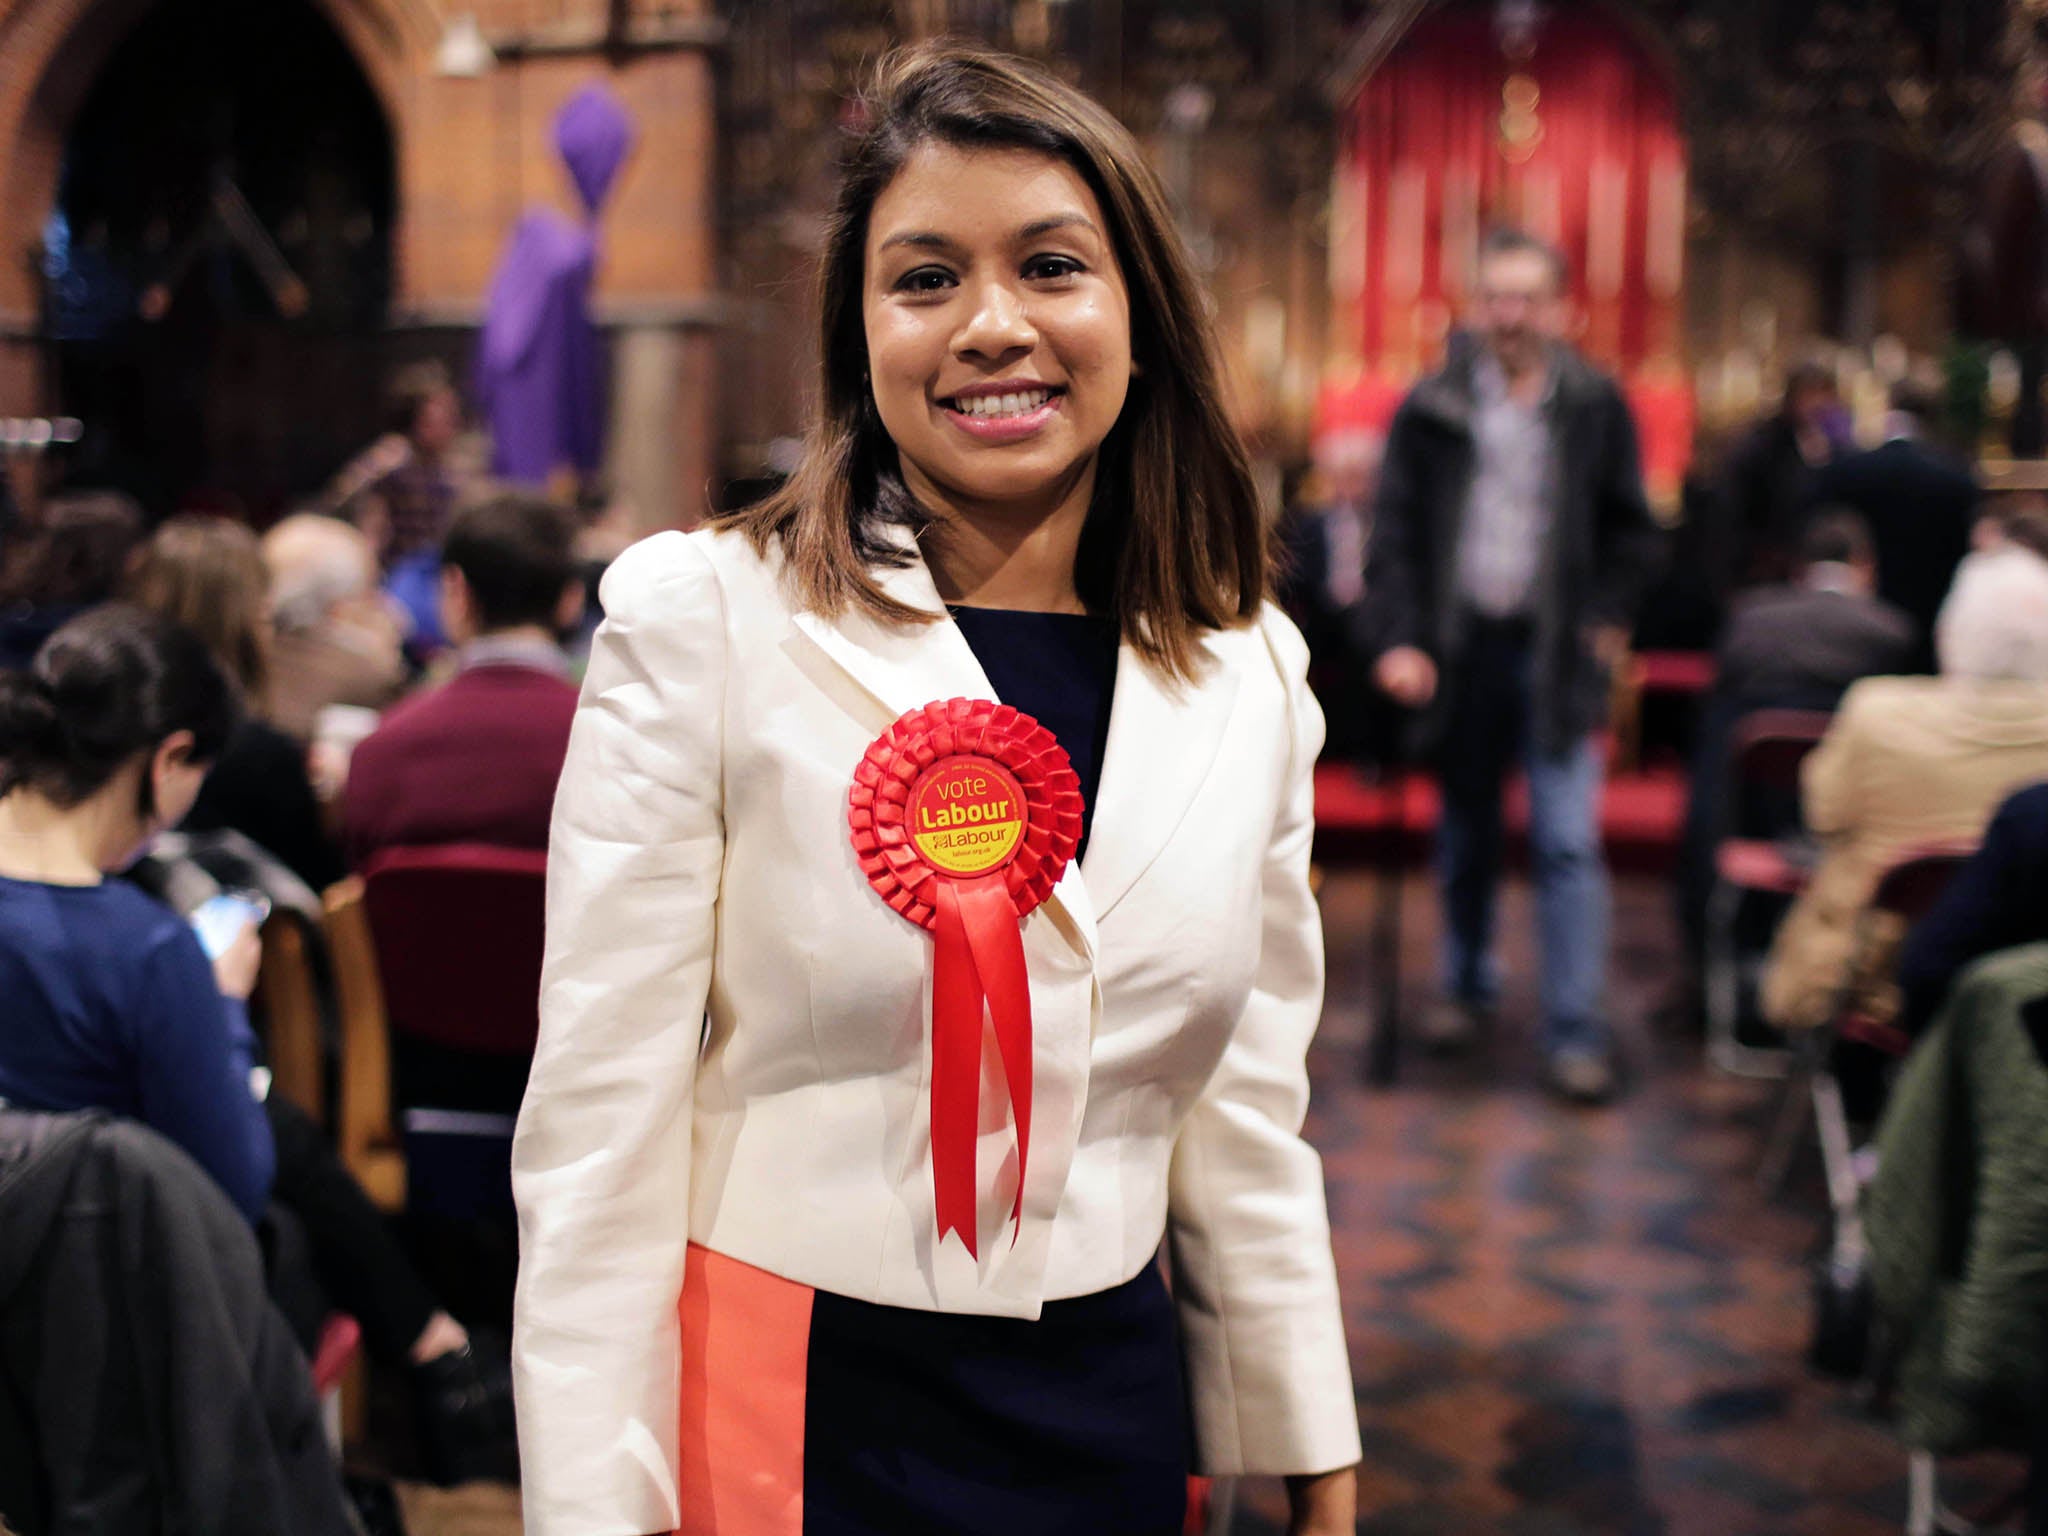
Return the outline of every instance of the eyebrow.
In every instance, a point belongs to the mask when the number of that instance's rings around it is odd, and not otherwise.
[[[1062,228],[1077,227],[1088,231],[1100,239],[1101,232],[1092,221],[1079,212],[1064,212],[1035,220],[1021,227],[1013,238],[1019,241],[1028,241]],[[927,249],[950,250],[959,248],[958,243],[947,236],[933,231],[904,231],[889,235],[877,249],[886,250],[899,245]]]

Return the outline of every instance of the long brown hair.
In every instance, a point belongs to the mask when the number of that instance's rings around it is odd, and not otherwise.
[[[1084,177],[1102,207],[1131,299],[1132,355],[1139,367],[1121,415],[1100,449],[1093,499],[1076,558],[1075,589],[1091,611],[1116,615],[1122,634],[1152,663],[1170,676],[1191,676],[1200,634],[1255,615],[1268,581],[1266,538],[1244,448],[1226,413],[1207,300],[1177,231],[1165,191],[1132,136],[1106,109],[1034,64],[970,45],[935,42],[897,51],[883,60],[864,99],[865,125],[847,155],[819,275],[820,387],[802,461],[788,483],[762,503],[717,520],[745,532],[760,551],[779,541],[795,597],[823,614],[854,607],[891,622],[927,622],[943,616],[901,603],[882,591],[870,567],[909,563],[891,528],[923,532],[932,520],[902,480],[897,455],[869,393],[862,293],[868,220],[874,204],[915,150],[931,142],[966,149],[1026,149],[1062,159]]]
[[[213,517],[186,514],[169,519],[141,548],[128,578],[126,595],[135,605],[179,623],[200,638],[251,706],[261,706],[268,677],[270,627],[266,570],[257,538],[246,526]]]

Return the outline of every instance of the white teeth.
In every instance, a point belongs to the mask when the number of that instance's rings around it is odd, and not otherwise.
[[[1043,389],[1024,392],[959,398],[954,404],[961,413],[983,418],[994,418],[1024,414],[1039,409],[1050,399],[1052,391]]]

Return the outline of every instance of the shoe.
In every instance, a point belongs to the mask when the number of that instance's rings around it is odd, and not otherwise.
[[[517,1450],[509,1362],[498,1355],[482,1356],[473,1341],[414,1368],[415,1394],[422,1452],[429,1478],[443,1487],[478,1479],[517,1481]]]
[[[1549,1085],[1558,1095],[1571,1102],[1583,1105],[1601,1105],[1612,1099],[1618,1088],[1616,1072],[1611,1061],[1605,1054],[1582,1051],[1561,1051],[1550,1058],[1547,1070]]]
[[[1489,1018],[1489,1009],[1454,997],[1437,1000],[1421,1017],[1417,1031],[1418,1041],[1428,1053],[1436,1055],[1454,1055],[1467,1050],[1474,1042]]]

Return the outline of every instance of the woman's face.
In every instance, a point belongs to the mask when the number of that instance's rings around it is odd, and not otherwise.
[[[872,392],[883,424],[897,446],[905,481],[927,504],[1048,511],[1091,486],[1095,455],[1123,409],[1133,370],[1128,293],[1100,206],[1085,180],[1064,160],[1027,150],[968,150],[930,143],[916,151],[877,200],[869,218],[864,267],[864,315]]]

